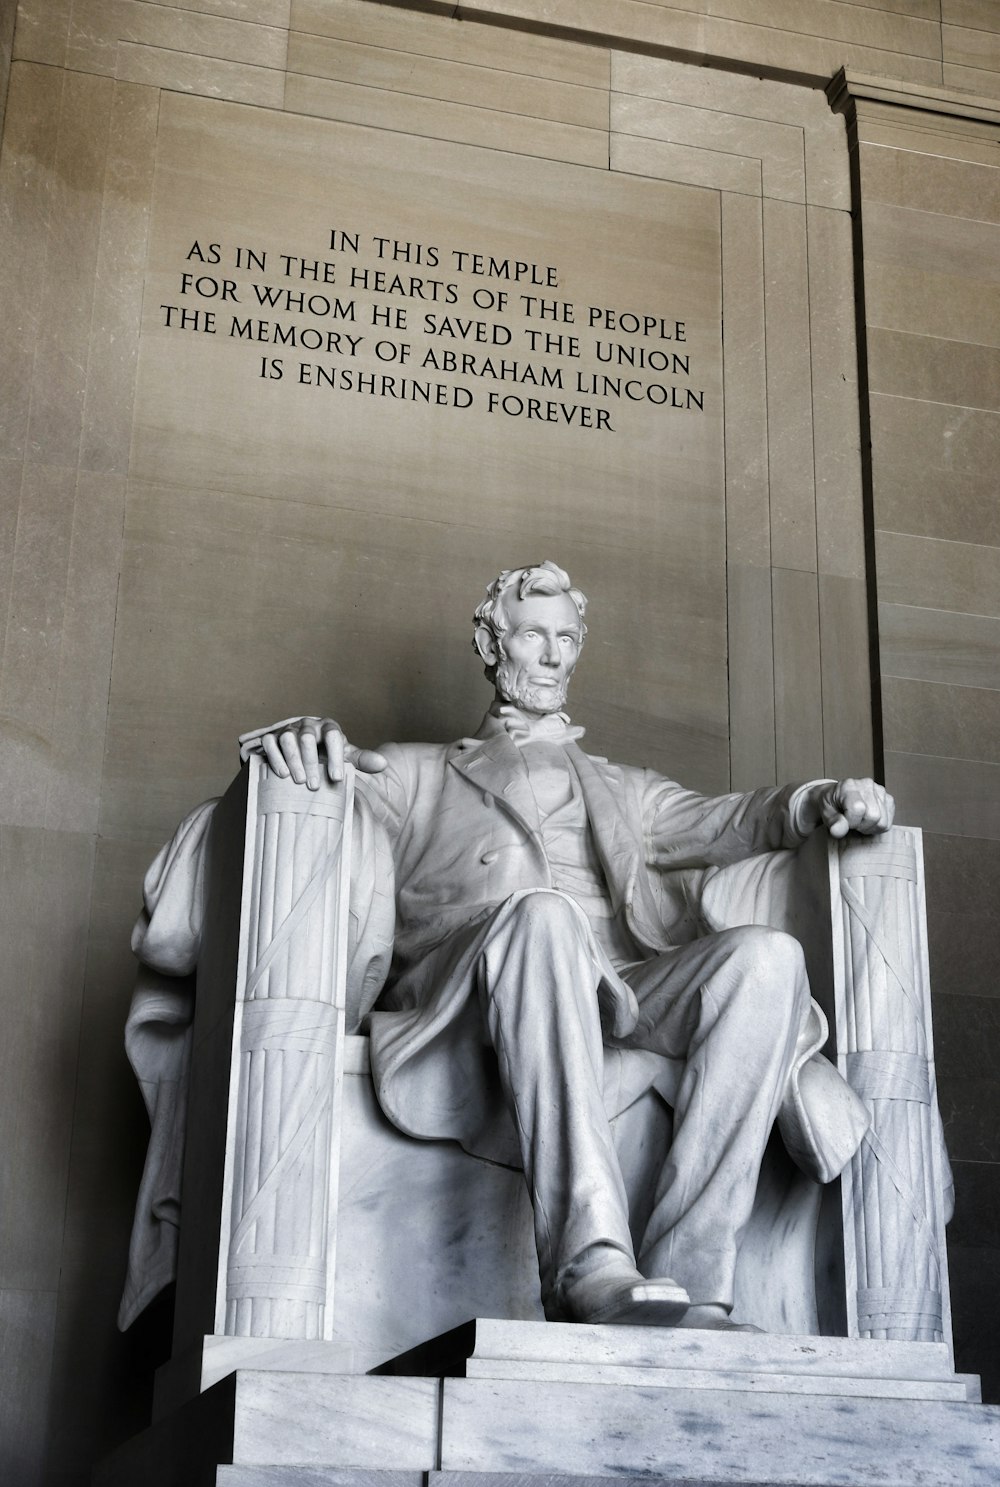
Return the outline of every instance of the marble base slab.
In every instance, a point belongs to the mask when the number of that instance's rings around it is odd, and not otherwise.
[[[213,1487],[426,1487],[429,1472],[385,1471],[358,1469],[339,1469],[327,1466],[266,1465],[262,1466],[222,1465],[217,1468]]]
[[[598,1487],[603,1479],[642,1478],[645,1487],[887,1487],[993,1487],[1000,1478],[1000,1410],[967,1401],[968,1380],[955,1374],[945,1345],[630,1327],[594,1327],[479,1319],[452,1330],[367,1375],[328,1370],[345,1356],[336,1344],[277,1344],[256,1340],[258,1367],[242,1367],[158,1422],[106,1461],[94,1479],[99,1487],[424,1487],[516,1487],[553,1487]],[[232,1363],[244,1341],[206,1338],[201,1367]],[[297,1348],[304,1367],[288,1367]]]
[[[371,1472],[389,1487],[409,1487],[412,1477],[437,1467],[440,1414],[440,1382],[430,1378],[381,1378],[301,1372],[240,1369],[129,1441],[99,1464],[93,1475],[94,1487],[212,1487],[227,1480],[216,1468],[309,1468],[313,1471],[300,1479],[305,1483],[328,1480],[323,1474],[331,1472],[346,1487],[364,1487]],[[275,1483],[296,1483],[296,1476],[275,1476]],[[238,1473],[230,1477],[227,1487],[236,1487],[242,1481]],[[247,1487],[259,1485],[248,1476]],[[260,1487],[272,1479],[259,1478]]]
[[[380,1358],[371,1349],[357,1349],[344,1339],[308,1341],[214,1335],[205,1335],[200,1341],[160,1367],[155,1374],[152,1417],[155,1422],[241,1368],[284,1372],[288,1371],[333,1374],[365,1374]]]
[[[664,1373],[689,1370],[756,1375],[770,1374],[825,1378],[954,1381],[956,1377],[946,1344],[646,1327],[539,1323],[476,1318],[372,1370],[380,1374],[487,1377],[555,1378],[562,1368],[652,1370]]]
[[[768,1484],[774,1487],[912,1487],[993,1487],[1000,1478],[1000,1410],[969,1403],[842,1396],[758,1394],[733,1390],[658,1389],[632,1385],[573,1384],[512,1380],[446,1379],[443,1388],[440,1463],[442,1472],[503,1471],[534,1476],[547,1473],[677,1478],[687,1483]]]
[[[978,1376],[958,1375],[942,1380],[826,1376],[818,1374],[786,1374],[764,1371],[713,1370],[650,1368],[609,1365],[599,1366],[554,1363],[543,1365],[545,1382],[635,1385],[650,1388],[732,1390],[755,1393],[786,1394],[814,1394],[876,1398],[935,1399],[962,1402],[977,1401],[981,1398]],[[524,1379],[527,1365],[508,1360],[471,1360],[465,1377],[489,1379]]]

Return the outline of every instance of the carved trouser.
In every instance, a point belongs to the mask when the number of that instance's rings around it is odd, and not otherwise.
[[[792,937],[766,928],[743,927],[714,934],[619,971],[639,1000],[639,1023],[614,1046],[647,1049],[684,1062],[674,1109],[674,1136],[661,1171],[637,1264],[647,1276],[669,1276],[687,1288],[693,1302],[732,1305],[736,1254],[751,1211],[764,1148],[788,1081],[798,1035],[810,1003],[802,950]],[[543,1299],[549,1316],[561,1315],[560,1288],[579,1268],[594,1245],[609,1245],[633,1259],[626,1195],[602,1095],[603,1043],[597,991],[609,968],[579,907],[558,891],[539,890],[513,896],[481,928],[478,978],[482,1008],[516,1130],[532,1202]]]

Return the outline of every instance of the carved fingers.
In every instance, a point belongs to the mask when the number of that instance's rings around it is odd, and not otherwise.
[[[387,767],[387,760],[377,751],[359,749],[348,743],[339,725],[333,719],[308,716],[285,724],[279,730],[261,735],[261,746],[270,767],[280,778],[290,778],[314,791],[320,787],[324,764],[330,782],[338,783],[344,779],[345,762],[349,762],[365,773],[379,773]]]
[[[864,835],[874,835],[887,831],[892,825],[895,807],[894,799],[884,788],[870,779],[848,779],[829,786],[821,802],[822,817],[831,835],[840,839],[852,830]]]

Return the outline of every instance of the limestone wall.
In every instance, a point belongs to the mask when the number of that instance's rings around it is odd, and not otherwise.
[[[168,1346],[162,1308],[122,1340],[113,1324],[144,1137],[142,1108],[120,1049],[131,971],[127,939],[145,863],[181,813],[228,782],[239,729],[299,710],[334,707],[358,738],[449,736],[474,728],[485,694],[467,643],[467,612],[495,567],[536,555],[557,557],[593,595],[592,640],[573,701],[595,751],[652,763],[706,790],[869,768],[882,756],[904,820],[927,826],[943,1074],[960,1177],[956,1314],[964,1368],[986,1371],[998,1312],[996,1072],[987,1055],[1000,934],[991,940],[1000,796],[991,730],[996,624],[996,122],[988,107],[954,102],[1000,89],[1000,20],[989,0],[885,0],[885,8],[826,0],[740,0],[676,7],[618,0],[382,5],[363,0],[22,0],[17,17],[0,174],[2,594],[8,621],[0,677],[5,1038],[0,1046],[0,1458],[18,1482],[83,1483],[94,1455],[146,1422],[149,1369]],[[353,250],[334,230],[365,238],[386,238],[555,266],[589,336],[578,370],[568,344],[547,354],[566,374],[556,402],[583,407],[573,374],[603,374],[586,309],[682,306],[693,370],[669,380],[705,395],[705,410],[623,406],[614,432],[488,407],[488,392],[543,396],[472,374],[473,408],[334,392],[285,348],[231,334],[232,304],[181,286],[184,271],[250,284],[256,271],[236,250],[344,264]],[[839,113],[822,90],[841,66],[895,87],[888,103],[852,79]],[[853,305],[857,232],[867,319],[859,381]],[[379,290],[356,296],[373,342]],[[456,294],[483,286],[451,257]],[[481,318],[534,330],[525,309]],[[869,685],[869,651],[881,640],[881,684]],[[268,355],[286,358],[282,380],[259,375]]]

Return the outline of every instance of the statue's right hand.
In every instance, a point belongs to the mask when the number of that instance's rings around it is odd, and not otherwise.
[[[384,756],[376,751],[359,749],[348,743],[339,725],[332,719],[309,716],[284,723],[257,736],[270,768],[281,778],[290,778],[312,790],[318,789],[322,775],[320,755],[325,755],[326,774],[333,783],[343,781],[345,760],[366,773],[378,773],[386,769],[388,762]]]

